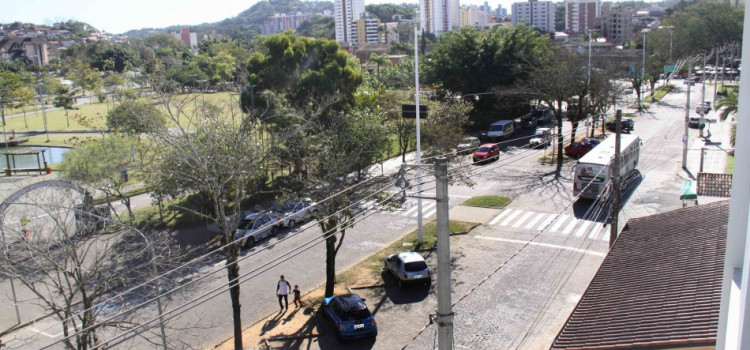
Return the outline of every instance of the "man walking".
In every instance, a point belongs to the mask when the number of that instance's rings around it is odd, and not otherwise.
[[[280,312],[284,310],[286,305],[286,309],[288,309],[288,295],[291,290],[291,286],[289,282],[285,280],[285,278],[282,274],[277,284],[276,293],[278,297],[280,308]],[[282,304],[282,297],[284,301],[284,304]]]

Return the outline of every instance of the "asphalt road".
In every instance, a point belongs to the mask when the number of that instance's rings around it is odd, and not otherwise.
[[[503,344],[510,348],[537,348],[535,341],[556,332],[595,272],[608,245],[601,222],[608,206],[574,200],[572,193],[572,161],[566,164],[561,178],[555,179],[551,173],[555,166],[539,164],[540,150],[506,147],[499,161],[479,166],[465,165],[459,169],[470,169],[475,186],[454,185],[449,189],[452,207],[469,197],[482,194],[495,194],[513,197],[512,205],[492,224],[486,224],[456,244],[456,272],[462,275],[454,287],[455,300],[503,262],[514,256],[523,242],[534,241],[525,252],[512,259],[507,268],[480,287],[483,293],[473,293],[456,306],[464,309],[457,313],[456,343],[467,348],[487,348],[485,344]],[[643,139],[639,173],[629,181],[622,215],[624,219],[646,215],[679,207],[679,187],[685,175],[680,169],[682,128],[684,117],[684,95],[679,90],[668,95],[662,106],[653,106],[650,112],[636,117],[635,133]],[[242,285],[243,323],[246,327],[278,309],[274,293],[277,276],[283,274],[305,292],[324,283],[324,247],[318,244],[291,258],[284,254],[321,235],[316,225],[308,224],[291,231],[285,231],[242,254],[241,273],[251,273]],[[379,211],[350,228],[337,260],[338,271],[343,270],[415,228],[416,219],[412,204],[398,211]],[[209,348],[231,336],[231,312],[228,294],[222,293],[212,299],[208,299],[171,321],[167,333],[169,338],[191,346]],[[382,298],[378,315],[381,331],[376,341],[362,344],[364,348],[393,349],[407,343],[421,328],[434,304],[434,289],[426,297],[403,303],[403,298]],[[166,311],[181,310],[181,305],[195,297],[221,287],[227,280],[220,258],[213,258],[186,271],[180,283],[196,281],[194,285],[169,297],[166,301]],[[58,338],[61,331],[52,320],[46,319],[2,339],[12,348],[37,348]],[[411,348],[429,348],[433,342],[432,333],[425,332],[412,343]],[[155,306],[137,311],[139,319],[155,318]],[[321,339],[320,347],[329,349],[342,347]],[[425,200],[425,215],[434,216],[433,205]],[[540,234],[539,227],[554,216],[545,229]],[[694,104],[698,98],[698,87],[693,87]],[[124,343],[143,347],[142,341]],[[267,269],[262,266],[269,263],[276,265]],[[386,288],[385,295],[396,295]],[[492,315],[503,315],[502,321]]]

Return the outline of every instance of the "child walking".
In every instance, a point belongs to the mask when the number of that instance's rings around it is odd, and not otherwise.
[[[295,307],[301,307],[302,305],[300,293],[301,295],[301,293],[297,284],[296,286],[295,284],[293,292],[294,298],[294,303]]]

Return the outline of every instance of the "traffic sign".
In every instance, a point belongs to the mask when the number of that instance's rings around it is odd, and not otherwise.
[[[416,117],[416,105],[406,104],[402,104],[402,118],[408,118],[415,119]],[[420,119],[422,118],[426,118],[428,115],[428,110],[426,105],[420,105],[420,110],[419,108],[420,115]]]
[[[673,65],[666,65],[663,67],[664,73],[668,73],[677,72],[677,66]]]

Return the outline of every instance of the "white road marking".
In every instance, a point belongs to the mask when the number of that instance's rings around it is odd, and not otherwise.
[[[512,227],[517,227],[522,226],[520,225],[532,215],[536,213],[532,212],[528,212],[518,219]]]
[[[579,237],[583,235],[583,234],[586,230],[586,229],[594,222],[590,221],[583,220],[583,223],[576,232],[575,235]]]
[[[547,243],[531,242],[519,240],[509,239],[494,237],[478,236],[473,236],[479,239],[490,240],[508,243],[523,244],[527,244],[532,246],[536,246],[548,248],[565,250],[572,251],[588,255],[591,255],[601,257],[606,257],[606,253],[572,247],[550,244]]]
[[[543,221],[537,229],[537,231],[541,231],[542,230],[546,227],[555,219],[556,215],[557,214],[549,214],[549,217]]]
[[[606,234],[606,231],[604,235],[603,233],[602,240],[608,242],[610,241],[610,238],[608,234]]]
[[[489,222],[489,225],[493,225],[495,224],[501,219],[513,210],[514,209],[505,209],[499,214]]]
[[[578,220],[574,218],[573,219],[563,230],[562,233],[566,235],[570,234],[576,225],[578,224],[579,220]]]
[[[555,232],[559,230],[561,226],[566,222],[569,217],[570,216],[565,215],[561,215],[560,217],[550,229],[550,231]]]
[[[405,216],[411,215],[410,214],[418,209],[418,206],[415,204],[414,204],[411,209],[410,209],[403,213],[404,217]]]
[[[435,202],[430,202],[432,203],[423,204],[422,209],[423,212],[425,212],[431,209],[435,206]],[[417,217],[419,213],[418,212],[414,212],[416,213],[412,214],[412,217]]]
[[[595,224],[590,233],[588,237],[590,239],[596,239],[600,230],[602,229],[604,224],[602,223],[599,223]]]
[[[533,218],[532,219],[524,228],[529,229],[535,224],[542,218],[548,214],[543,213],[539,213]]]
[[[516,210],[515,212],[511,214],[507,217],[505,219],[500,225],[502,226],[506,226],[517,216],[523,212],[522,210]]]
[[[216,267],[221,266],[226,264],[226,260],[223,260],[219,262],[215,264],[214,263],[214,267]]]
[[[55,338],[56,336],[37,329],[33,327],[29,327],[30,330],[34,332],[45,336],[49,338]]]
[[[436,213],[436,209],[434,209],[430,211],[425,214],[424,214],[423,218],[427,218],[431,216]]]

